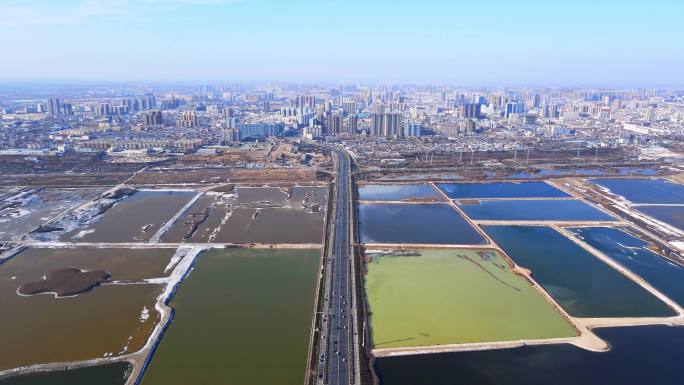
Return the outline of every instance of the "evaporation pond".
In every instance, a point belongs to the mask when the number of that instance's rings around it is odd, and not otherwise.
[[[318,244],[322,243],[325,220],[328,188],[316,186],[296,186],[289,189],[269,188],[239,188],[240,194],[237,198],[231,194],[217,193],[207,193],[195,202],[162,237],[162,241],[169,242],[263,243]]]
[[[589,227],[568,229],[579,238],[591,246],[619,263],[644,279],[661,292],[682,306],[684,305],[684,267],[669,260],[653,252],[647,248],[647,243],[623,231],[614,228],[602,227]]]
[[[684,185],[661,179],[618,178],[608,178],[604,179],[594,179],[590,181],[608,189],[613,193],[622,196],[633,203],[656,204],[680,204],[684,203]]]
[[[0,266],[0,271],[4,270],[16,277],[26,277],[26,279],[38,279],[51,272],[64,268],[75,268],[86,271],[103,270],[110,274],[113,281],[138,281],[144,279],[156,278],[168,275],[170,271],[166,269],[176,249],[160,249],[96,248],[82,247],[84,248],[30,248],[26,249]]]
[[[503,198],[553,198],[570,197],[566,193],[544,182],[538,181],[530,182],[503,182],[481,183],[453,183],[439,184],[438,187],[448,196],[452,199]]]
[[[593,352],[568,344],[533,346],[505,349],[379,358],[375,362],[375,368],[381,385],[414,385],[418,384],[445,385],[463,384],[468,385],[672,385],[682,383],[681,359],[684,355],[684,328],[667,326],[601,328],[593,331],[601,338],[607,341],[612,348],[606,352]]]
[[[0,266],[0,309],[4,309],[0,318],[0,340],[2,344],[0,351],[0,371],[21,366],[43,363],[76,361],[100,358],[110,354],[114,356],[139,350],[143,347],[159,319],[159,315],[155,308],[156,299],[161,293],[164,286],[155,284],[141,284],[123,285],[105,284],[73,297],[57,298],[49,293],[22,297],[16,292],[20,286],[40,280],[41,276],[28,271],[23,267],[16,269],[12,262],[21,258],[20,254]]]
[[[666,205],[662,206],[633,206],[636,210],[660,221],[680,229],[684,231],[684,206],[669,206]]]
[[[116,362],[118,363],[109,364],[65,370],[58,370],[47,372],[42,372],[19,375],[3,379],[0,379],[0,385],[107,385],[124,385],[130,371],[130,365],[126,362]]]
[[[264,203],[276,205],[283,205],[288,199],[288,194],[287,189],[271,187],[238,187],[236,190],[237,199],[239,204],[256,203]]]
[[[493,250],[462,250],[428,250],[391,254],[371,255],[365,282],[371,316],[370,320],[373,342],[375,349],[451,344],[563,337],[576,336],[574,329],[554,306],[543,297],[526,278],[513,272],[503,257]]]
[[[125,198],[110,208],[100,217],[95,219],[92,223],[64,234],[61,238],[79,242],[140,242],[148,240],[198,193],[191,191],[157,191],[143,190]]]
[[[216,233],[215,242],[226,243],[260,243],[321,244],[323,240],[323,235],[325,216],[323,211],[314,213],[294,208],[278,207],[257,209],[249,208],[235,208],[226,223],[222,225],[220,230]]]
[[[391,185],[387,184],[367,184],[369,185],[364,185],[359,188],[359,199],[362,200],[375,201],[397,201],[411,199],[420,199],[431,198],[436,199],[440,197],[440,194],[428,184],[395,184]]]
[[[170,304],[175,310],[174,319],[164,336],[143,378],[142,385],[179,385],[196,384],[229,385],[275,384],[282,385],[301,385],[304,381],[307,362],[309,338],[321,250],[247,249],[216,249],[200,255],[192,272],[181,285]]]
[[[606,213],[579,200],[488,200],[476,202],[465,202],[459,206],[472,220],[479,220],[538,221],[610,221],[616,219]]]
[[[460,214],[447,204],[360,204],[359,209],[359,225],[362,242],[367,243],[395,243],[418,244],[484,244],[485,240]]]
[[[0,201],[0,240],[8,240],[33,230],[46,222],[51,218],[69,209],[85,203],[99,195],[102,189],[65,189],[45,188],[43,189],[23,189],[14,193],[10,192]]]
[[[532,270],[532,275],[569,314],[576,317],[664,317],[676,315],[674,311],[652,294],[633,281],[552,228],[536,226],[484,226],[485,230],[504,251],[519,265]]]

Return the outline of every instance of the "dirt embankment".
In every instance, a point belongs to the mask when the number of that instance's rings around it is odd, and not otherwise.
[[[238,183],[242,182],[255,183],[294,182],[309,182],[317,180],[317,175],[314,169],[202,169],[196,169],[189,168],[181,170],[151,170],[140,173],[128,182],[133,185],[158,184],[179,184],[188,183],[205,184],[234,182]]]

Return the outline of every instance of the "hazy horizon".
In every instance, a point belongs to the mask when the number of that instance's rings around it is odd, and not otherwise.
[[[333,88],[347,86],[370,87],[382,87],[386,86],[438,88],[443,87],[476,91],[480,90],[521,89],[556,90],[593,90],[626,91],[653,89],[678,91],[684,89],[684,84],[652,84],[630,85],[590,84],[510,84],[485,84],[479,83],[467,84],[446,81],[440,82],[362,81],[327,81],[265,80],[243,81],[239,79],[227,80],[215,79],[201,80],[166,80],[126,79],[118,80],[96,79],[30,79],[18,80],[0,79],[0,88],[12,88],[39,87],[44,90],[54,87],[74,87],[78,89],[85,87],[180,87],[194,88],[202,86],[228,86],[237,85],[250,88],[282,87],[288,85],[307,87]]]

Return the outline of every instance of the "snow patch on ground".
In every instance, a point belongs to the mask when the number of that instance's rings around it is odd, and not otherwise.
[[[669,241],[670,245],[677,249],[681,251],[684,251],[684,241]]]
[[[145,306],[141,312],[140,317],[140,322],[143,323],[148,320],[150,316],[150,312],[148,308]]]
[[[87,235],[95,232],[95,229],[90,228],[92,229],[87,229],[79,231],[76,235],[73,236],[74,239],[81,239]]]
[[[166,273],[172,269],[191,249],[182,247],[178,248],[172,257],[167,265],[164,270],[164,273]]]

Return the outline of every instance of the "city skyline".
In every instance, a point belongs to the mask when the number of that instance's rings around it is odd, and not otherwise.
[[[5,42],[6,59],[0,63],[0,82],[44,81],[63,82],[107,81],[188,82],[220,81],[241,82],[385,82],[429,84],[452,83],[467,86],[558,86],[641,87],[682,86],[684,77],[679,69],[684,58],[683,32],[677,29],[677,19],[684,7],[674,1],[656,0],[645,7],[637,1],[592,3],[584,0],[559,5],[530,0],[514,4],[497,0],[482,2],[445,1],[403,2],[377,1],[367,5],[359,1],[291,2],[236,0],[113,0],[9,1],[0,6],[0,28],[8,38]]]

